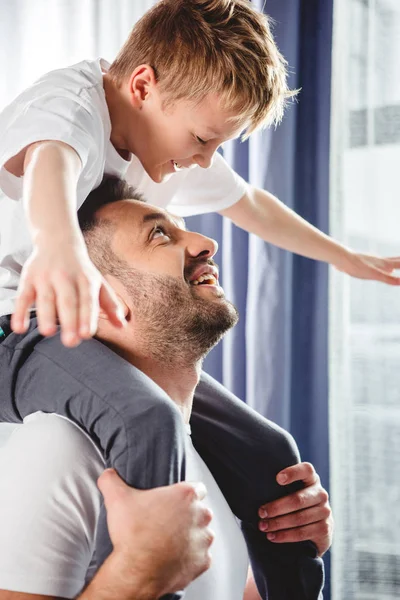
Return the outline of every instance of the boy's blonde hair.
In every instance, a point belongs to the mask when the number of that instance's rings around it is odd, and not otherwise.
[[[236,112],[235,120],[247,125],[246,136],[261,126],[280,122],[287,100],[298,92],[289,90],[287,83],[287,63],[276,46],[270,28],[270,19],[252,7],[248,0],[161,0],[142,17],[134,26],[129,37],[110,68],[110,74],[118,83],[127,79],[138,65],[147,64],[153,68],[161,90],[166,93],[167,103],[181,99],[200,101],[211,92],[221,95],[224,108]]]

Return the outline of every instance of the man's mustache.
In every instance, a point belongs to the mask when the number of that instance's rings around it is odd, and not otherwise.
[[[213,259],[210,258],[205,260],[204,259],[191,262],[190,265],[186,266],[184,272],[184,274],[185,280],[189,282],[191,277],[197,269],[201,266],[212,266],[218,269],[218,265],[217,264]]]

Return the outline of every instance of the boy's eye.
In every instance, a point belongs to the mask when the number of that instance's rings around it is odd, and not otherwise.
[[[197,141],[201,144],[204,145],[208,142],[202,139],[198,136],[196,136]]]
[[[162,226],[156,226],[152,231],[151,237],[153,238],[151,239],[157,239],[164,236],[169,238],[170,237],[169,235]]]

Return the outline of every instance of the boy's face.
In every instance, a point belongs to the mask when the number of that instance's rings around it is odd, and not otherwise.
[[[223,142],[238,137],[247,123],[230,120],[237,115],[222,107],[219,97],[215,94],[210,94],[197,104],[183,100],[168,104],[164,101],[168,98],[159,91],[157,83],[148,87],[147,94],[141,102],[140,109],[136,110],[134,124],[128,134],[127,144],[130,150],[138,157],[147,173],[155,182],[159,183],[169,178],[180,169],[185,169],[198,165],[203,168],[211,167],[214,153]]]

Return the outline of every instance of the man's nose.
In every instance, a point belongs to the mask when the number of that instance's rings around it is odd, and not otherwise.
[[[202,257],[207,258],[211,258],[217,253],[218,249],[218,243],[214,240],[203,235],[199,233],[193,232],[187,232],[186,248],[189,255],[193,258],[197,258]]]

